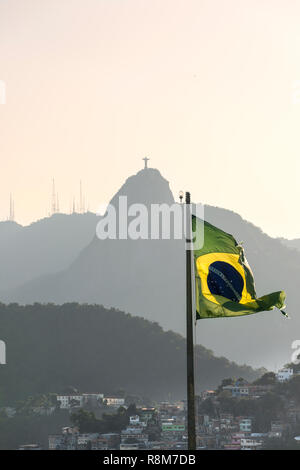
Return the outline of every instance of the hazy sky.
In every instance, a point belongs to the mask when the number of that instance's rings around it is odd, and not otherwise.
[[[50,208],[51,180],[55,177],[61,209],[68,212],[73,195],[79,197],[79,180],[82,179],[91,210],[109,199],[129,175],[137,172],[143,165],[141,158],[146,155],[151,157],[150,166],[158,168],[169,181],[176,196],[180,189],[190,190],[195,201],[230,208],[261,227],[267,233],[275,236],[300,237],[299,204],[300,196],[300,1],[247,0],[0,0],[0,79],[6,82],[6,105],[0,105],[0,218],[7,218],[10,192],[14,195],[17,222],[26,223],[46,215]]]

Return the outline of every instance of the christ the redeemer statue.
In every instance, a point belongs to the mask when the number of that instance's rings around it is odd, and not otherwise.
[[[150,159],[146,157],[142,159],[145,163],[144,169],[148,169],[148,162]]]

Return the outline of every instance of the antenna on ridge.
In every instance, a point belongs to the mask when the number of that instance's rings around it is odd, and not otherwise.
[[[16,220],[15,219],[14,205],[14,201],[11,192],[10,194],[10,202],[9,219],[7,220],[12,221]]]
[[[55,190],[55,181],[53,177],[52,182],[52,193],[51,210],[51,215],[55,214],[57,210],[57,196]]]
[[[79,208],[79,213],[83,214],[86,213],[86,200],[87,202],[86,194],[84,194],[83,189],[82,179],[81,181],[80,179],[80,191]]]
[[[80,198],[79,209],[79,213],[83,213],[84,211],[83,202],[82,187],[82,180],[80,180]]]

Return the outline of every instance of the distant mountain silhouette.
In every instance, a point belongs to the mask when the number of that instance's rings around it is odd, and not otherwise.
[[[35,304],[23,307],[13,304],[6,306],[0,303],[0,324],[1,338],[6,342],[8,349],[8,360],[6,365],[1,368],[1,403],[14,404],[16,400],[23,400],[27,397],[37,394],[53,392],[60,393],[72,386],[82,391],[97,391],[109,394],[121,389],[131,394],[137,394],[154,399],[183,399],[186,394],[185,368],[186,364],[186,347],[184,338],[172,332],[164,332],[159,325],[112,309],[108,310],[100,306],[77,305],[73,303],[60,306]],[[216,387],[224,377],[242,377],[252,381],[262,375],[263,371],[255,371],[247,366],[239,366],[223,358],[218,358],[202,346],[197,346],[195,353],[195,367],[197,387],[197,393],[206,388]]]
[[[95,233],[95,228],[98,218],[95,214],[89,213],[84,214],[74,214],[70,215],[56,214],[52,216],[33,223],[31,225],[24,227],[14,222],[0,222],[0,291],[10,288],[16,287],[26,282],[45,274],[54,273],[66,268],[74,261],[78,254],[92,239]]]
[[[293,239],[289,240],[287,239],[281,238],[282,243],[291,248],[293,248],[299,250],[300,250],[300,239]]]
[[[69,268],[59,273],[40,277],[2,295],[3,300],[27,303],[36,301],[61,303],[71,301],[103,304],[108,307],[115,307],[157,322],[165,328],[181,333],[185,333],[185,260],[183,242],[179,240],[119,240],[100,240],[95,237],[71,264]],[[242,363],[247,363],[257,366],[275,367],[289,361],[292,352],[291,344],[300,328],[300,319],[297,315],[299,303],[298,296],[298,288],[300,271],[300,253],[287,247],[278,239],[271,238],[258,228],[242,219],[239,215],[227,210],[206,205],[205,210],[206,220],[234,235],[238,241],[243,241],[248,260],[254,272],[258,295],[266,294],[273,291],[285,289],[288,296],[288,310],[293,318],[288,321],[277,310],[247,317],[228,319],[201,320],[197,326],[197,341],[219,354]],[[113,204],[119,195],[127,195],[129,204],[136,202],[142,202],[147,205],[157,202],[171,204],[174,200],[168,183],[156,169],[143,170],[129,178],[112,200]]]

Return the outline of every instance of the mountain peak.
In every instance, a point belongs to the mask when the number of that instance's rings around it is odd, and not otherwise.
[[[127,178],[125,182],[119,190],[114,196],[111,201],[111,205],[118,206],[118,198],[121,196],[127,196],[129,204],[136,203],[142,203],[147,205],[155,203],[166,203],[170,205],[174,203],[174,198],[169,186],[169,182],[163,177],[158,169],[152,168],[144,168],[133,175]]]

